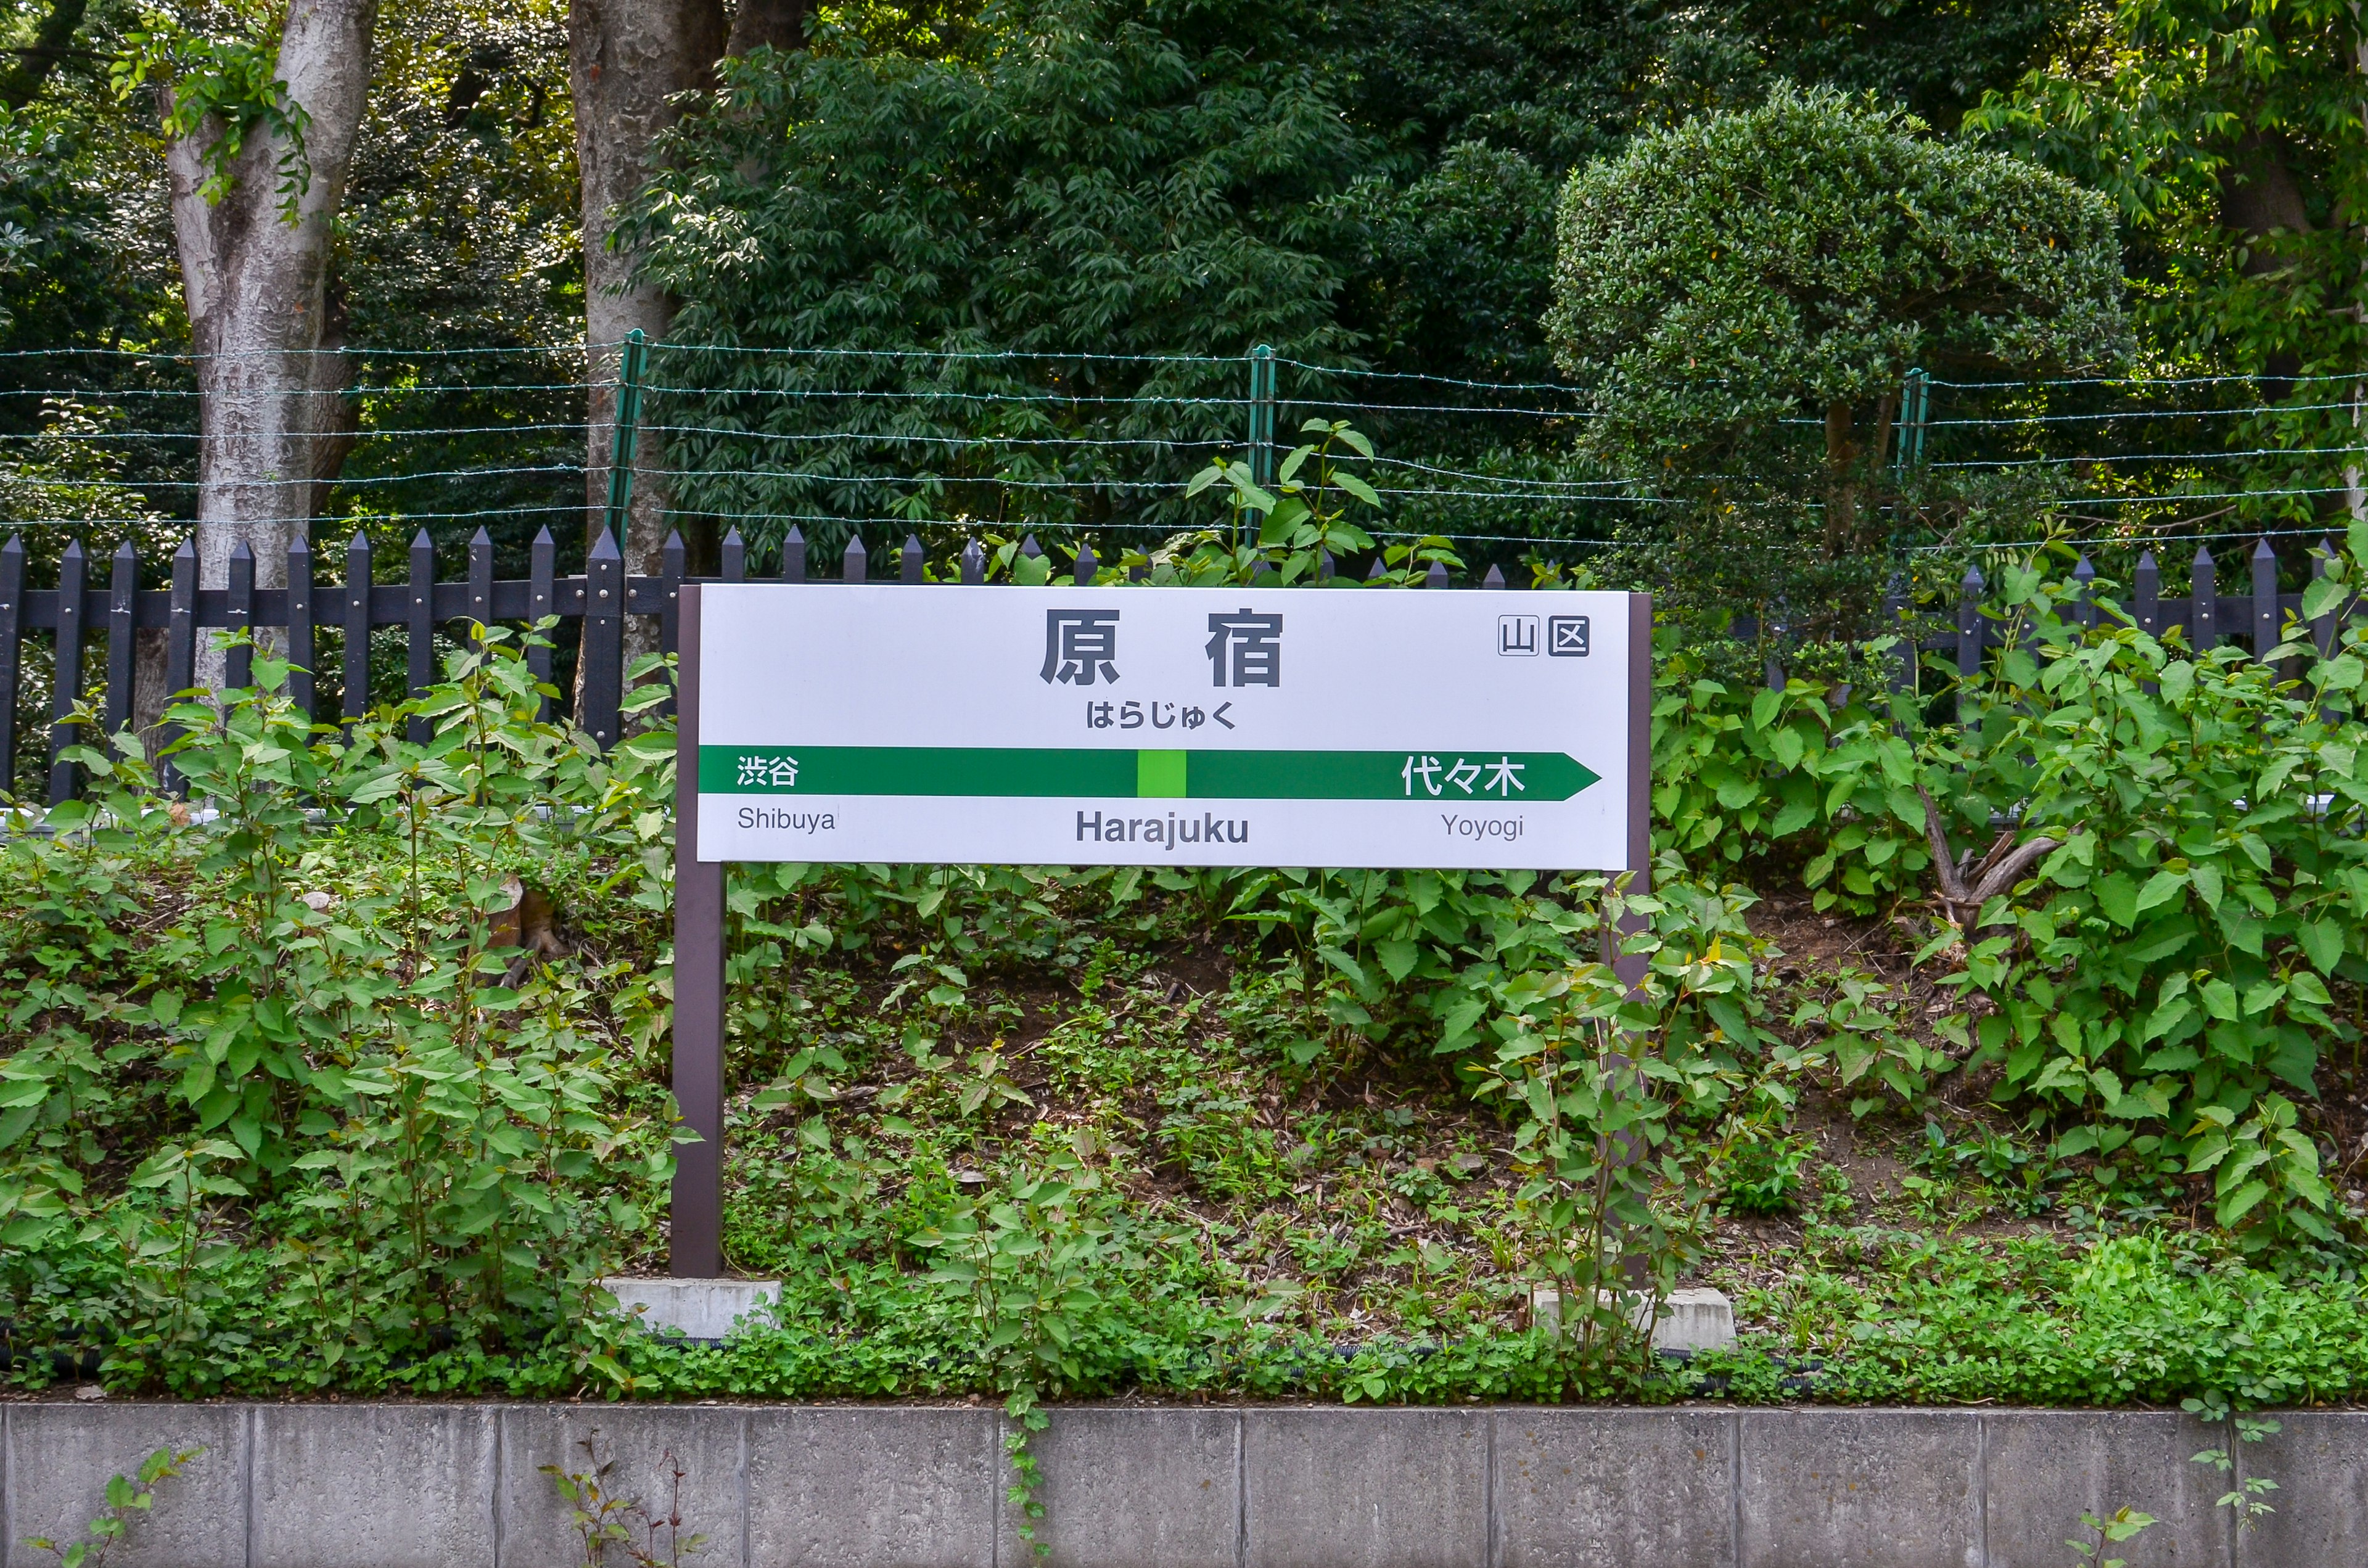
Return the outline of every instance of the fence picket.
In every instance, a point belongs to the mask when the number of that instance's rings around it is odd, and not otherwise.
[[[582,653],[581,710],[576,719],[604,747],[620,738],[622,687],[622,640],[625,584],[622,558],[615,537],[604,528],[587,557]]]
[[[1974,716],[1969,692],[1972,680],[1980,674],[1983,624],[1978,603],[1986,584],[1978,568],[1969,567],[1960,585],[1960,599],[1957,610],[1955,653],[1961,685],[1957,704],[1958,721],[1962,725],[1970,722]]]
[[[434,679],[434,584],[435,569],[433,543],[423,527],[416,531],[409,548],[409,578],[407,658],[407,697],[419,698]],[[416,744],[424,744],[432,737],[432,722],[424,716],[416,715],[407,722],[407,738]]]
[[[2265,537],[2260,540],[2250,561],[2253,605],[2252,624],[2253,651],[2256,658],[2265,660],[2279,644],[2280,621],[2277,589],[2278,562]]]
[[[77,740],[67,720],[82,697],[86,559],[80,540],[70,540],[61,560],[55,623],[49,800],[53,806],[70,799],[74,791],[76,769],[60,755]]]
[[[317,720],[317,691],[314,672],[316,652],[315,625],[313,605],[314,580],[312,551],[308,540],[301,531],[292,538],[287,551],[287,656],[291,665],[289,676],[290,698],[309,721]]]
[[[784,538],[780,573],[780,581],[792,583],[804,583],[807,577],[806,543],[800,529],[793,525]]]
[[[555,601],[555,542],[547,525],[540,528],[529,549],[529,628],[558,613]],[[548,686],[552,680],[551,632],[544,631],[529,643],[527,652],[529,668],[538,685]],[[552,716],[552,699],[547,694],[540,699],[538,718],[546,722]]]
[[[2159,566],[2152,551],[2147,549],[2142,553],[2135,572],[2135,619],[2138,628],[2150,636],[2159,637],[2162,629]]]
[[[368,710],[370,692],[369,660],[371,634],[372,551],[366,534],[358,528],[347,543],[344,600],[344,626],[342,718],[349,724],[362,718]]]
[[[226,628],[233,637],[252,633],[253,625],[255,556],[249,544],[243,539],[233,545],[227,566]],[[253,682],[252,663],[253,649],[250,643],[234,643],[225,649],[225,686],[234,688],[250,686]]]
[[[2217,644],[2219,631],[2215,563],[2207,547],[2199,546],[2193,564],[2189,643],[2195,652],[2203,653]]]
[[[900,581],[903,585],[916,585],[924,583],[924,549],[916,534],[909,534],[901,551]]]
[[[842,580],[850,584],[863,583],[868,577],[868,553],[860,534],[851,535],[842,555]]]
[[[17,709],[21,670],[21,636],[24,624],[25,552],[21,536],[13,533],[0,548],[0,794],[14,794],[17,744]]]
[[[170,699],[193,687],[197,623],[197,585],[198,560],[193,538],[184,538],[172,557],[166,637],[166,690]],[[179,776],[168,760],[160,773],[160,782],[168,792],[179,793]],[[177,726],[165,724],[160,735],[160,750],[169,746],[181,733]]]
[[[101,744],[127,727],[131,721],[135,663],[134,643],[138,564],[135,548],[127,540],[113,555],[109,587],[107,677]]]
[[[493,587],[494,545],[487,529],[481,526],[470,540],[468,558],[468,613],[472,622],[483,628],[490,628],[494,620]]]

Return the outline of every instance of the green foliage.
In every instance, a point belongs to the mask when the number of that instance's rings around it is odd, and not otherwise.
[[[56,1556],[61,1568],[102,1568],[113,1547],[124,1538],[134,1517],[153,1510],[157,1488],[165,1481],[177,1476],[183,1469],[205,1451],[202,1448],[176,1451],[168,1448],[154,1451],[142,1461],[134,1476],[114,1475],[107,1483],[104,1511],[86,1527],[83,1540],[63,1546],[46,1538],[26,1537],[26,1544]]]
[[[198,192],[208,203],[219,203],[233,186],[249,138],[259,132],[279,147],[274,165],[282,217],[292,223],[312,178],[303,143],[310,117],[278,74],[279,40],[276,16],[269,7],[254,7],[243,13],[233,7],[230,17],[245,28],[225,36],[189,28],[170,13],[154,12],[124,35],[124,51],[113,68],[118,97],[128,100],[145,88],[160,97],[164,133],[172,140],[197,140],[208,173]]]
[[[513,640],[495,632],[450,661],[445,683],[337,736],[314,734],[285,697],[285,665],[257,656],[257,685],[167,712],[183,733],[164,756],[209,808],[205,824],[159,796],[137,741],[69,749],[92,788],[7,843],[12,1052],[0,1067],[0,1138],[11,1152],[0,1186],[0,1264],[28,1340],[74,1343],[104,1324],[112,1379],[195,1393],[233,1381],[303,1387],[376,1376],[432,1344],[494,1346],[583,1323],[616,1243],[647,1224],[647,1205],[670,1168],[661,1108],[620,1103],[617,1080],[663,1028],[663,993],[654,976],[617,962],[543,965],[491,939],[521,873],[544,878],[558,857],[611,856],[611,882],[659,876],[642,858],[665,767],[631,747],[605,759],[587,740],[535,719],[541,694]],[[206,890],[159,923],[133,927],[141,881]],[[425,744],[404,738],[415,715],[438,726]]]
[[[2368,859],[2356,828],[2368,791],[2355,778],[2367,646],[2355,628],[2332,659],[2309,659],[2301,683],[2234,647],[2198,652],[2112,621],[2087,632],[2057,617],[2062,592],[2027,571],[2008,575],[2002,597],[2034,644],[2008,652],[1966,694],[1975,713],[1961,736],[1932,748],[1932,760],[1962,766],[1954,814],[1987,829],[1995,813],[2016,812],[2024,830],[2054,842],[2028,894],[1997,898],[1981,914],[1952,981],[1998,1001],[1977,1032],[2013,1091],[2077,1110],[2089,1123],[2058,1148],[2124,1154],[2142,1171],[2183,1156],[2187,1171],[2214,1174],[2219,1221],[2270,1237],[2286,1226],[2325,1243],[2330,1197],[2310,1141],[2295,1133],[2294,1106],[2274,1086],[2309,1095],[2324,1044],[2356,1040],[2356,1024],[2330,990],[2368,981],[2368,953],[2360,937]]]
[[[653,1510],[643,1499],[620,1495],[609,1480],[617,1463],[613,1456],[603,1459],[597,1427],[577,1445],[583,1449],[585,1469],[574,1471],[555,1463],[537,1467],[540,1472],[550,1476],[560,1497],[569,1507],[569,1523],[581,1551],[581,1568],[606,1568],[615,1553],[632,1568],[678,1568],[684,1558],[700,1552],[708,1538],[702,1533],[684,1534],[680,1488],[689,1472],[670,1449],[662,1456],[671,1486],[670,1505],[663,1514]]]
[[[1144,481],[1144,445],[1237,436],[1235,411],[1172,399],[1237,398],[1237,367],[1129,357],[1245,352],[1260,340],[1319,359],[1346,347],[1329,304],[1342,278],[1322,205],[1358,172],[1360,143],[1323,93],[1313,64],[1248,56],[1225,40],[1170,32],[1122,0],[1011,0],[983,11],[978,27],[995,46],[952,58],[823,51],[727,62],[714,109],[685,122],[633,227],[653,278],[684,299],[676,335],[704,346],[831,347],[833,357],[761,359],[705,351],[660,379],[710,392],[671,394],[669,422],[748,434],[680,437],[681,506],[691,511],[1085,523],[1167,521],[1178,507]],[[1029,485],[1054,473],[1102,483],[1109,495]],[[1083,456],[1040,444],[1057,436],[1121,441]],[[901,359],[870,350],[985,351],[985,358]],[[846,530],[805,523],[817,550],[837,550]],[[894,392],[921,396],[918,410],[892,399],[805,394]],[[966,401],[987,391],[1032,394],[1017,404]],[[797,439],[798,463],[775,462],[786,438]]]
[[[2107,1548],[2131,1540],[2158,1521],[2153,1517],[2125,1506],[2101,1519],[2092,1512],[2083,1511],[2080,1523],[2095,1535],[2094,1541],[2067,1540],[2066,1544],[2073,1548],[2084,1563],[2094,1564],[2096,1568],[2126,1568],[2127,1560],[2123,1558],[2103,1558],[2100,1553]]]
[[[1622,153],[1576,172],[1563,193],[1550,335],[1558,365],[1587,387],[1594,413],[1582,449],[1645,491],[1685,501],[1669,570],[1693,602],[1784,621],[1796,635],[1851,635],[1883,590],[1881,544],[1896,525],[1881,512],[1889,437],[1906,372],[2042,374],[2107,367],[2127,352],[2111,209],[2093,194],[2011,157],[1940,142],[1901,113],[1822,91],[1777,89],[1762,106],[1638,135]]]
[[[2362,356],[2363,238],[2350,215],[2368,200],[2368,134],[2359,112],[2360,17],[2343,0],[2270,5],[2252,0],[2123,0],[2088,17],[2068,48],[2010,91],[1990,94],[1966,123],[1972,134],[2055,168],[2112,199],[2125,227],[2137,312],[2160,361],[2183,372],[2223,370],[2241,376],[2348,375]],[[2243,402],[2292,405],[2229,427],[2229,448],[2333,446],[2353,439],[2348,406],[2320,385],[2282,386],[2274,381],[2244,388]],[[2260,497],[2244,504],[2250,516],[2308,517],[2308,499]]]

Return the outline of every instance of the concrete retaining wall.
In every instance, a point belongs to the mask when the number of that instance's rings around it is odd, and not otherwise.
[[[2214,1502],[2229,1483],[2191,1455],[2231,1444],[2226,1431],[2166,1414],[2021,1411],[1075,1406],[1058,1409],[1038,1439],[1051,1565],[1213,1568],[2061,1568],[2080,1512],[2134,1506],[2163,1520],[2125,1550],[2134,1568],[2306,1568],[2368,1563],[2368,1413],[2283,1414],[2281,1435],[2237,1449],[2246,1471],[2276,1479],[2275,1513],[2244,1535]],[[685,1528],[709,1536],[701,1568],[1019,1568],[1030,1560],[1005,1499],[1000,1414],[991,1407],[483,1404],[149,1404],[10,1403],[0,1429],[0,1566],[48,1563],[25,1536],[72,1537],[98,1507],[106,1480],[164,1444],[207,1448],[108,1562],[112,1568],[565,1568],[581,1561],[544,1464],[584,1469],[577,1443],[598,1429],[615,1493],[664,1504],[667,1451],[681,1460]]]

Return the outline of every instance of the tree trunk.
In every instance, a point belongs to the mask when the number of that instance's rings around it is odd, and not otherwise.
[[[224,129],[214,119],[166,149],[172,210],[198,363],[201,427],[197,539],[200,586],[222,588],[232,551],[243,541],[255,552],[256,586],[284,586],[287,549],[310,515],[326,435],[338,425],[349,369],[343,353],[322,354],[333,230],[366,99],[377,0],[292,0],[281,33],[277,75],[306,117],[302,154],[307,178],[290,213],[283,210],[281,162],[290,149],[279,135],[259,125],[231,168],[233,183],[218,202],[204,199],[205,153]],[[218,651],[200,647],[199,684],[219,688],[223,667]]]
[[[586,285],[589,402],[586,469],[587,550],[604,525],[614,438],[615,388],[621,343],[634,327],[655,341],[666,337],[675,303],[659,289],[632,280],[638,256],[612,246],[616,210],[638,193],[651,171],[652,142],[677,118],[671,97],[709,85],[726,37],[721,0],[571,0],[569,21],[570,74],[575,106]],[[634,480],[622,546],[628,574],[654,574],[658,568],[668,502],[664,442],[646,428],[638,434]],[[627,661],[656,648],[656,626],[650,618],[633,617],[627,619]]]

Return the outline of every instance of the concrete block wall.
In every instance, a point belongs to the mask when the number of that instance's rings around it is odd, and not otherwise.
[[[2235,1449],[2247,1471],[2277,1479],[2276,1511],[2247,1533],[2214,1502],[2229,1481],[2191,1457],[2234,1436],[2181,1415],[2124,1412],[1490,1407],[1432,1409],[1084,1405],[1056,1408],[1036,1443],[1052,1568],[2058,1568],[2080,1513],[2132,1506],[2163,1520],[2124,1551],[2139,1568],[2299,1568],[2368,1563],[2368,1412],[2288,1413],[2276,1437]],[[109,1568],[565,1568],[583,1560],[545,1465],[587,1469],[581,1444],[597,1431],[610,1492],[666,1510],[678,1461],[685,1528],[707,1537],[700,1568],[1017,1568],[1032,1561],[1017,1533],[999,1412],[991,1406],[603,1405],[459,1403],[176,1404],[17,1403],[0,1408],[0,1568],[50,1562],[24,1537],[71,1539],[99,1507],[106,1481],[165,1445],[207,1449],[135,1524]]]

